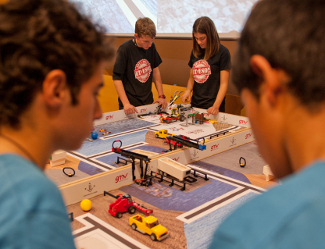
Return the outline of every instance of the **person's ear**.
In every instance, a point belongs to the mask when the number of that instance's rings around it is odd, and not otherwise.
[[[67,88],[66,75],[62,70],[56,69],[51,71],[50,71],[47,75],[43,83],[43,95],[45,100],[48,105],[55,108],[60,106],[63,102],[64,100],[67,96]]]
[[[266,58],[260,55],[253,55],[250,60],[250,64],[253,71],[259,78],[260,80],[260,93],[265,95],[267,100],[272,106],[275,105],[279,94],[283,91],[283,87],[282,83],[281,74],[282,70],[274,69],[266,59]]]
[[[136,32],[134,35],[135,39],[139,39],[139,36]]]

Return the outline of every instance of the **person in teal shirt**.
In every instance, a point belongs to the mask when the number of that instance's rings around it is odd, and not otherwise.
[[[114,56],[113,46],[106,38],[103,29],[93,23],[86,17],[80,14],[74,6],[65,0],[10,0],[1,2],[0,7],[0,183],[0,248],[30,249],[75,248],[68,214],[59,190],[45,175],[43,171],[48,159],[53,152],[58,149],[71,150],[79,148],[92,129],[94,120],[101,117],[102,113],[98,100],[98,93],[103,84],[102,74],[105,63]]]
[[[325,248],[325,242],[325,139],[325,38],[325,2],[321,0],[302,1],[298,0],[260,0],[253,8],[242,31],[238,44],[238,49],[233,61],[232,79],[239,91],[244,104],[261,154],[268,163],[275,177],[281,180],[280,184],[248,202],[231,214],[217,229],[212,239],[211,248],[271,249],[308,248]]]

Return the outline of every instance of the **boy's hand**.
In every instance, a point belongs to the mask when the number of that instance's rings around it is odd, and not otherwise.
[[[159,98],[153,102],[153,104],[158,103],[159,103],[160,106],[161,104],[161,108],[164,109],[167,107],[167,101],[163,98]]]
[[[126,114],[129,114],[138,113],[137,109],[132,105],[130,104],[128,104],[124,106],[124,110]]]

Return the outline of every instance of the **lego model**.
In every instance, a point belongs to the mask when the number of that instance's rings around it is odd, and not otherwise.
[[[164,114],[169,115],[169,113],[165,112],[167,111],[162,110],[162,105],[158,105],[160,106],[157,106],[155,113],[156,114]]]
[[[168,107],[168,108],[171,112],[171,115],[168,117],[174,117],[174,119],[179,120],[182,122],[188,119],[190,112],[192,109],[191,105],[185,104],[173,104]]]
[[[168,143],[169,144],[170,143],[174,146],[181,147],[182,145],[174,141],[171,141],[166,138],[164,139],[163,140],[164,143]]]
[[[61,150],[58,150],[56,151],[51,155],[50,160],[50,166],[52,167],[65,164],[66,159],[66,155],[67,156],[65,151]]]
[[[121,218],[125,212],[129,212],[130,214],[134,214],[136,210],[137,209],[141,211],[145,214],[148,215],[152,213],[153,211],[152,209],[148,209],[140,205],[132,200],[131,196],[127,194],[125,195],[120,194],[116,196],[109,193],[105,191],[104,194],[105,195],[107,194],[117,199],[116,200],[116,201],[110,204],[108,212],[113,216],[119,218]]]
[[[170,158],[164,157],[165,158],[158,159],[158,167],[157,167],[159,175],[163,174],[167,174],[175,178],[180,181],[184,181],[185,178],[191,174],[191,168],[188,167],[180,163],[175,161]]]
[[[157,241],[155,240],[161,241],[169,237],[168,229],[159,224],[157,218],[156,218],[152,216],[144,217],[140,215],[136,215],[129,218],[129,223],[133,230],[136,230],[144,234],[148,234],[153,241]]]
[[[180,135],[176,136],[174,135],[172,136],[167,136],[166,138],[171,141],[176,141],[174,142],[181,144],[182,146],[180,147],[185,146],[195,148],[201,150],[201,151],[206,150],[206,145],[204,144],[205,140],[206,139],[201,138],[203,144],[199,144],[199,141],[197,140],[190,139],[187,137]],[[173,144],[169,143],[170,147],[170,151],[172,151],[172,145]],[[176,148],[178,147],[174,147],[174,151]]]
[[[66,176],[71,177],[73,177],[75,174],[75,170],[73,168],[69,167],[65,167],[63,168],[63,172]],[[69,170],[68,171],[68,172],[65,171]]]
[[[240,167],[245,167],[246,165],[246,159],[244,157],[240,157],[239,162]]]
[[[169,136],[175,136],[174,134],[168,133],[168,130],[166,129],[161,129],[163,130],[158,130],[160,131],[155,132],[155,137],[157,138],[161,138],[163,139],[168,137]]]
[[[185,109],[187,112],[187,108],[186,108],[182,105],[180,105],[174,104],[170,106],[170,107],[172,114],[170,115],[176,118],[182,122],[186,119],[185,113]]]
[[[162,124],[163,123],[168,123],[177,122],[178,118],[174,116],[170,116],[170,115],[165,117],[163,116],[162,116],[159,118]]]
[[[162,110],[162,105],[158,105],[155,111],[154,112],[142,113],[137,115],[137,117],[142,118],[145,116],[154,115],[159,114],[157,115],[162,114],[170,115],[168,113]]]
[[[195,122],[194,120],[195,124],[203,124],[203,123],[208,121],[209,120],[205,118],[203,113],[197,113],[199,112],[195,113],[194,113],[195,115],[194,116]]]
[[[172,106],[176,100],[180,97],[180,94],[184,91],[176,91],[175,90],[174,95],[171,99],[169,104],[168,105],[168,106]]]
[[[175,149],[176,147],[176,146],[180,148],[183,148],[184,146],[184,145],[180,143],[176,143],[178,142],[172,140],[168,140],[168,138],[166,138],[162,140],[164,141],[162,142],[170,144],[174,146]],[[186,136],[182,135],[179,135],[177,136],[187,140],[190,140],[190,138]]]
[[[136,183],[140,183],[141,186],[142,184],[147,185],[147,186],[151,184],[151,180],[150,182],[151,177],[147,176],[146,173],[148,168],[148,164],[151,160],[148,156],[133,152],[122,149],[121,150],[122,145],[122,141],[120,140],[114,140],[112,144],[112,151],[123,156],[131,159],[132,161],[132,177],[135,182],[135,177],[134,173],[135,169],[135,159],[141,160],[140,161],[140,167],[141,171],[140,176],[142,181],[136,181]],[[118,165],[120,159],[118,156],[116,164],[117,163]],[[114,146],[115,142],[119,143],[119,146]],[[143,163],[145,163],[146,166],[144,170]]]
[[[274,176],[271,170],[270,166],[266,165],[264,166],[263,167],[263,174],[265,175],[266,179],[266,181],[270,181],[270,180],[274,179]]]
[[[150,112],[148,113],[137,114],[137,117],[141,117],[140,118],[145,116],[154,115],[155,113]]]
[[[158,174],[155,174],[155,177],[159,178],[158,182],[166,181],[168,182],[170,187],[172,187],[175,185],[181,187],[180,191],[184,191],[186,188],[186,183],[193,183],[197,181],[197,177],[200,177],[207,181],[209,180],[206,173],[205,173],[201,171],[195,170],[171,159],[172,158],[163,157],[165,158],[162,158],[158,159],[158,164],[157,166]],[[201,173],[198,176],[197,173]],[[155,172],[152,172],[151,170],[151,174]]]

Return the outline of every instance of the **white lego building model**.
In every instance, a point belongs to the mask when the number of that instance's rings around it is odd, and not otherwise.
[[[56,151],[51,155],[50,162],[50,166],[52,167],[60,165],[65,164],[66,158],[66,152],[62,150],[58,150]]]

